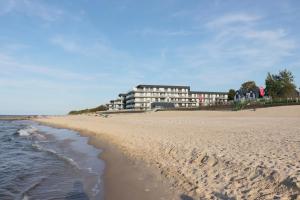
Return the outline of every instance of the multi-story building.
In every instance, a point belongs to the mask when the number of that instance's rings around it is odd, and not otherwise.
[[[149,109],[151,108],[151,104],[155,102],[164,102],[173,103],[175,107],[179,107],[184,106],[188,103],[188,93],[190,89],[188,86],[174,86],[154,85],[138,85],[131,91],[126,95],[126,109]]]
[[[138,85],[132,90],[125,94],[120,94],[119,99],[112,101],[109,105],[109,109],[113,110],[128,109],[133,109],[146,110],[151,109],[157,107],[185,107],[187,108],[218,104],[223,104],[227,102],[227,98],[228,96],[226,92],[209,92],[195,91],[191,91],[189,86],[158,85]]]
[[[110,111],[111,110],[122,110],[124,109],[124,105],[122,100],[119,98],[114,100],[111,100],[109,104],[107,104],[107,105]]]
[[[212,105],[221,104],[226,104],[228,99],[228,93],[226,92],[217,92],[199,91],[190,91],[191,101],[194,102],[192,106],[197,106],[195,107],[202,106]]]

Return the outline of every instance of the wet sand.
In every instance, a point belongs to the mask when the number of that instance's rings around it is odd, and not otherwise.
[[[118,199],[129,200],[151,200],[155,199],[160,200],[179,200],[179,193],[170,187],[170,182],[165,178],[161,176],[160,171],[142,161],[134,160],[130,159],[125,155],[115,146],[102,141],[100,137],[93,133],[85,131],[81,131],[81,134],[91,137],[89,143],[94,146],[102,149],[104,151],[100,156],[101,159],[105,161],[106,165],[104,177],[105,193],[104,195],[106,200],[114,200]]]
[[[166,112],[111,115],[107,118],[83,115],[79,116],[50,117],[37,120],[39,121],[74,129],[93,132],[101,141],[126,155],[115,159],[121,162],[116,165],[112,160],[108,162],[107,170],[114,170],[109,177],[105,177],[108,193],[117,193],[117,183],[109,180],[120,176],[114,167],[123,163],[127,166],[132,162],[137,162],[136,166],[149,165],[149,169],[158,169],[160,174],[153,179],[141,180],[140,183],[160,183],[156,177],[165,177],[171,182],[172,188],[168,190],[168,186],[162,191],[178,191],[177,195],[186,194],[180,199],[189,199],[190,197],[208,199],[299,199],[300,187],[300,106],[287,106],[282,107],[258,109],[255,111],[226,112],[212,111]],[[132,173],[128,178],[135,176],[137,169],[132,171],[133,167],[129,167]],[[133,178],[133,184],[137,184],[139,178]],[[149,189],[148,193],[155,193],[155,189]],[[136,199],[146,199],[143,195]],[[170,195],[164,199],[173,199]],[[124,185],[126,185],[126,177],[124,177]],[[148,188],[144,185],[141,190]],[[142,175],[144,170],[140,168]],[[128,189],[132,188],[128,183]],[[128,161],[123,162],[122,158]],[[108,154],[111,149],[107,149]]]

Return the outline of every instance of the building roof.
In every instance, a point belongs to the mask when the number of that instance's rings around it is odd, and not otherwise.
[[[117,101],[121,101],[121,99],[117,98],[118,99],[110,100],[111,103],[113,103]]]
[[[169,85],[148,85],[140,84],[142,85],[137,85],[136,88],[149,87],[165,88],[179,88],[190,89],[190,87],[188,86],[183,86]]]
[[[127,93],[120,93],[118,96],[120,97],[125,96],[126,96]]]
[[[217,92],[203,91],[190,91],[190,93],[195,94],[228,94],[228,92]]]
[[[127,92],[126,95],[128,95],[134,93],[134,90],[131,90]]]

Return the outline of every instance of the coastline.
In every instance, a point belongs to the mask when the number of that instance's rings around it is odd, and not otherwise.
[[[26,116],[19,115],[21,116],[15,115],[0,115],[0,120],[8,121],[21,120],[34,120],[34,119],[38,117],[35,115],[24,115]]]
[[[73,128],[66,125],[59,125],[47,122],[42,122],[37,119],[33,119],[39,123],[48,126],[61,129],[69,129],[77,132],[83,136],[88,137],[88,144],[100,149],[102,151],[98,157],[105,162],[105,166],[103,178],[104,184],[104,200],[111,200],[119,199],[128,200],[151,200],[155,199],[166,200],[174,200],[185,199],[187,196],[176,191],[172,187],[169,181],[165,177],[161,176],[160,171],[140,160],[134,160],[123,153],[121,149],[116,145],[108,142],[106,138],[94,132],[78,128]]]
[[[107,149],[107,157],[104,153],[104,159],[107,159],[112,146],[122,153],[119,158],[128,158],[130,163],[142,163],[155,171],[159,170],[160,178],[167,179],[172,183],[172,190],[176,189],[181,194],[185,194],[180,199],[203,198],[239,198],[246,199],[273,198],[277,197],[287,199],[299,196],[300,190],[299,172],[300,164],[299,160],[300,150],[297,142],[300,138],[298,132],[300,128],[300,106],[293,106],[289,107],[282,107],[259,109],[257,111],[223,112],[214,111],[172,112],[112,115],[107,118],[91,116],[67,116],[43,118],[34,120],[47,124],[79,131],[83,134],[91,137],[90,142],[94,143],[94,137],[99,138],[105,145],[99,143],[99,147]],[[111,180],[104,176],[107,185],[111,181],[111,193],[117,193]],[[115,164],[112,159],[107,168],[111,169]],[[132,170],[134,175],[137,170]]]

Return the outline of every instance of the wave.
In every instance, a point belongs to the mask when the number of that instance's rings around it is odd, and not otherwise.
[[[32,126],[29,126],[23,129],[18,130],[16,133],[18,135],[24,137],[34,137],[36,139],[41,140],[45,140],[47,139],[45,135],[38,133],[38,129],[36,127]]]
[[[30,136],[34,133],[37,132],[37,128],[33,127],[34,126],[31,126],[27,127],[28,128],[18,130],[17,133],[19,136]]]
[[[101,181],[100,176],[97,181],[97,182],[92,189],[93,195],[94,196],[98,195],[101,190],[100,189]]]
[[[81,170],[80,169],[79,165],[73,160],[73,159],[66,156],[57,152],[54,150],[43,147],[35,143],[31,145],[33,146],[33,147],[41,151],[43,151],[53,155],[66,162],[77,169]]]
[[[28,195],[26,194],[29,192],[40,185],[46,178],[47,177],[42,177],[40,180],[32,184],[24,190],[21,194],[22,200],[28,200],[30,199]]]

